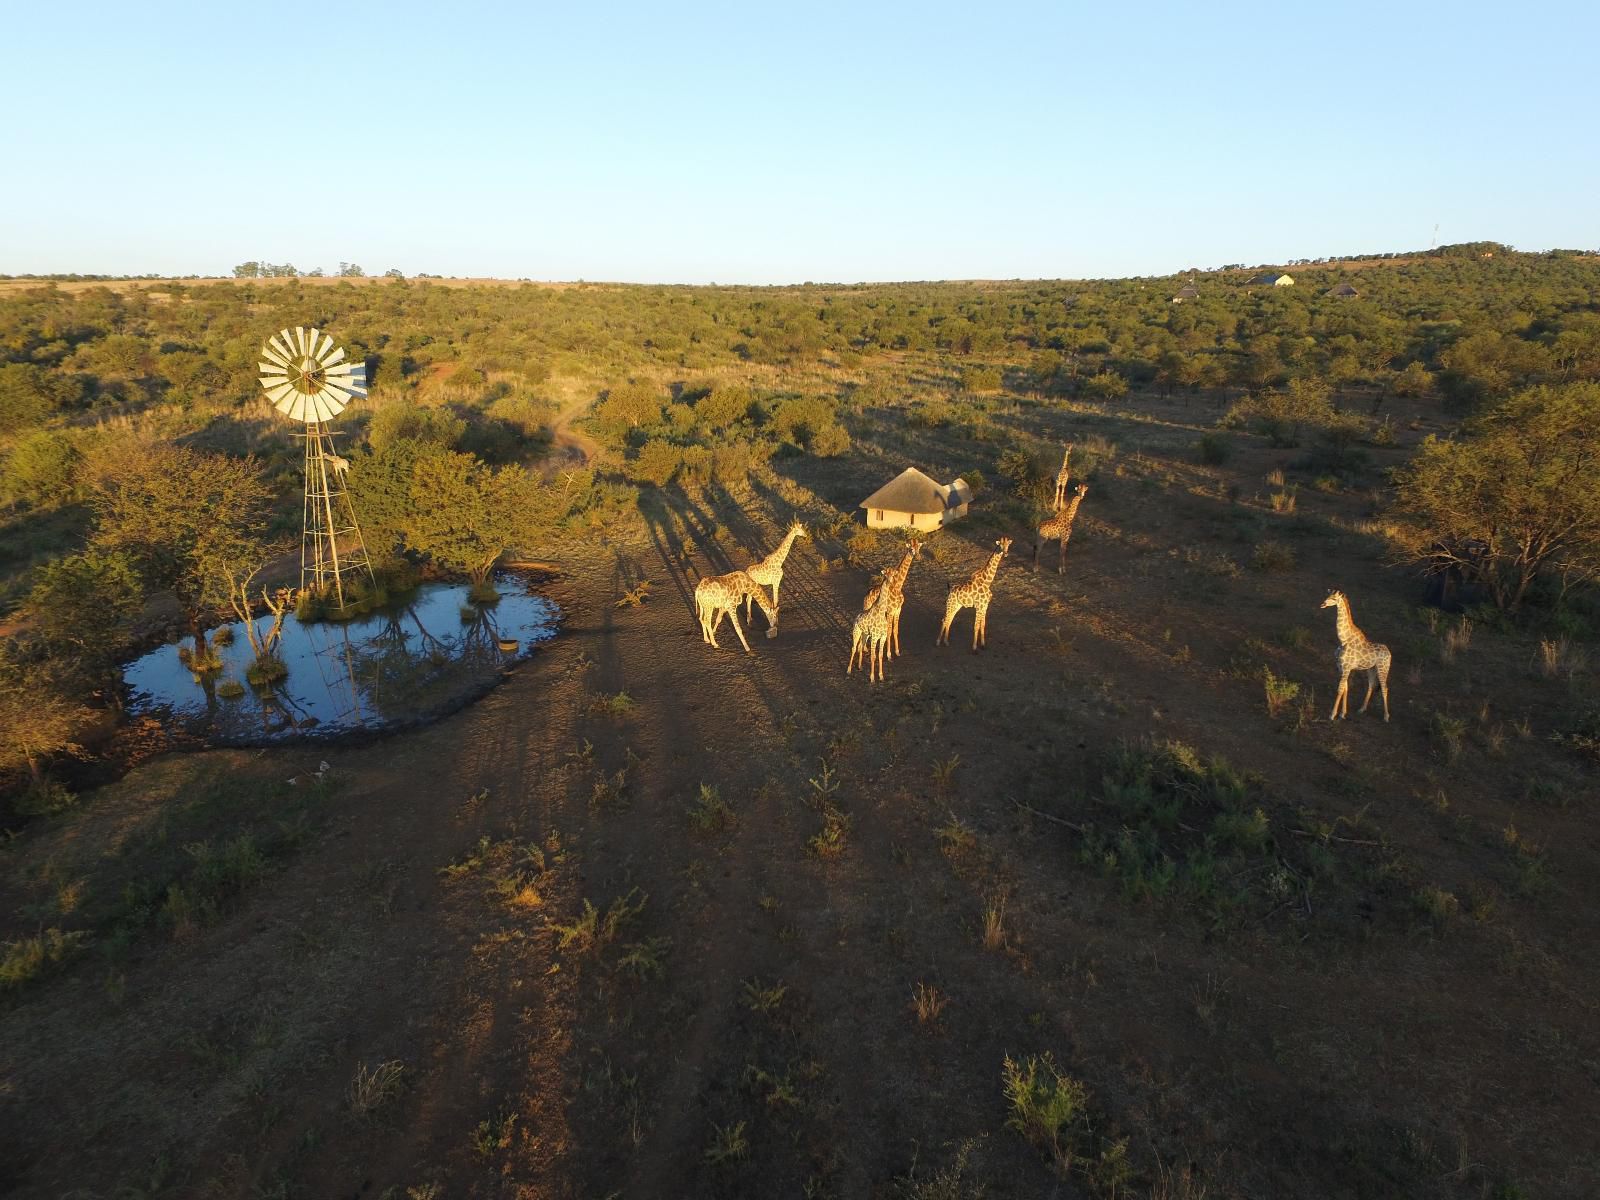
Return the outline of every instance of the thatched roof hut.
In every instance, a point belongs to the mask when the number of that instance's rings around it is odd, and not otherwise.
[[[959,478],[948,484],[941,484],[914,467],[909,467],[858,505],[867,511],[868,527],[909,527],[917,529],[937,529],[965,515],[972,496],[971,488]]]

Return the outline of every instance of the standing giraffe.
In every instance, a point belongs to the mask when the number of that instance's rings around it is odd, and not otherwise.
[[[1066,502],[1067,489],[1070,479],[1070,459],[1073,443],[1069,442],[1065,444],[1065,451],[1062,463],[1055,480],[1055,494],[1052,506],[1053,511],[1060,510]]]
[[[777,637],[778,606],[769,604],[764,591],[743,571],[736,571],[725,575],[702,578],[696,586],[695,595],[697,615],[704,641],[716,648],[715,631],[724,615],[729,616],[746,652],[751,651],[740,624],[737,610],[747,597],[753,596],[769,621],[768,638]]]
[[[1062,508],[1040,525],[1034,549],[1033,570],[1037,572],[1042,545],[1052,539],[1058,539],[1060,544],[1060,556],[1057,573],[1064,573],[1068,544],[1079,507],[1088,490],[1086,483],[1079,483],[1074,492],[1072,499]]]
[[[1340,645],[1338,654],[1339,686],[1330,720],[1338,719],[1343,708],[1343,716],[1348,717],[1348,696],[1349,674],[1364,669],[1368,675],[1368,689],[1360,713],[1366,712],[1373,693],[1375,680],[1381,687],[1385,722],[1390,720],[1387,683],[1391,662],[1389,647],[1370,641],[1352,620],[1349,600],[1341,591],[1333,590],[1320,607],[1336,609],[1337,633]]]
[[[886,572],[880,584],[869,591],[863,602],[864,611],[876,603],[881,593],[887,592],[889,600],[888,620],[891,657],[900,655],[899,634],[899,621],[905,603],[904,588],[912,563],[920,553],[924,543],[918,538],[911,537],[905,557],[897,567]]]
[[[991,600],[994,581],[1001,561],[1012,545],[1012,540],[1006,536],[996,540],[997,552],[991,555],[987,563],[962,584],[952,586],[947,597],[943,622],[936,644],[948,644],[950,630],[956,616],[963,607],[974,606],[975,614],[973,649],[975,653],[980,645],[986,645],[986,617]]]
[[[772,586],[772,606],[776,609],[779,604],[779,586],[783,572],[784,563],[796,538],[809,536],[802,523],[796,519],[779,546],[765,558],[745,569],[748,576],[758,584]],[[746,596],[747,621],[750,616],[750,606],[753,596]]]
[[[879,681],[885,678],[890,622],[890,594],[885,586],[879,586],[876,598],[853,622],[851,655],[847,668],[847,676],[859,660],[869,663],[869,682]]]

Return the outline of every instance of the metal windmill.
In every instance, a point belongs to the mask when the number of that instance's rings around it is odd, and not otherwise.
[[[353,397],[366,395],[365,363],[345,361],[345,351],[319,330],[296,327],[271,336],[262,347],[260,383],[277,411],[304,424],[305,468],[304,514],[301,559],[301,586],[324,596],[330,588],[340,608],[345,606],[345,577],[353,573],[364,574],[371,580],[371,568],[358,523],[345,486],[348,461],[336,453],[327,422],[342,411]]]

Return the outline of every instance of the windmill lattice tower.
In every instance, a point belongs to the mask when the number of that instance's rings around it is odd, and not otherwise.
[[[304,422],[304,499],[300,586],[322,596],[332,592],[340,608],[345,607],[345,580],[353,574],[373,580],[369,559],[345,483],[348,462],[336,453],[328,421],[342,411],[353,397],[366,395],[365,363],[345,361],[345,352],[317,328],[294,327],[272,335],[262,347],[260,382],[273,406],[292,420]]]

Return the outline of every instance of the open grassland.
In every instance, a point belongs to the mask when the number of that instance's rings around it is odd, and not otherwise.
[[[1333,402],[1364,425],[1349,443],[1223,419],[1242,390],[1143,382],[1112,396],[1048,382],[1009,348],[797,348],[778,354],[752,325],[714,356],[697,340],[617,366],[618,342],[488,363],[457,342],[372,403],[457,415],[464,438],[493,419],[530,423],[490,452],[582,494],[526,548],[561,568],[547,588],[566,614],[562,634],[484,700],[435,726],[366,746],[163,754],[0,844],[0,1190],[23,1196],[698,1196],[1583,1197],[1600,1193],[1600,1042],[1595,765],[1572,722],[1594,695],[1594,605],[1582,590],[1514,617],[1427,609],[1385,481],[1427,435],[1456,427],[1459,402],[1350,383]],[[874,575],[900,558],[898,539],[861,528],[855,505],[906,464],[979,483],[971,516],[934,538],[909,575],[902,647],[882,685],[845,672],[850,627]],[[808,526],[785,566],[779,638],[703,645],[692,615],[695,582],[764,556],[796,518]],[[282,435],[257,408],[128,391],[104,424],[273,458]],[[1349,594],[1360,627],[1393,650],[1392,712],[1333,724],[1333,587]],[[1017,540],[997,577],[986,650],[970,653],[970,609],[935,649],[946,589],[979,566],[999,535]],[[1070,440],[1075,478],[1089,483],[1063,576],[1052,545],[1029,570],[1039,503]],[[7,539],[27,523],[45,558],[83,536],[68,507],[17,512]],[[496,329],[490,296],[470,291],[461,329]],[[629,420],[641,388],[659,397],[661,435]],[[765,416],[715,423],[716,396],[753,401]],[[665,313],[706,298],[664,291]]]

